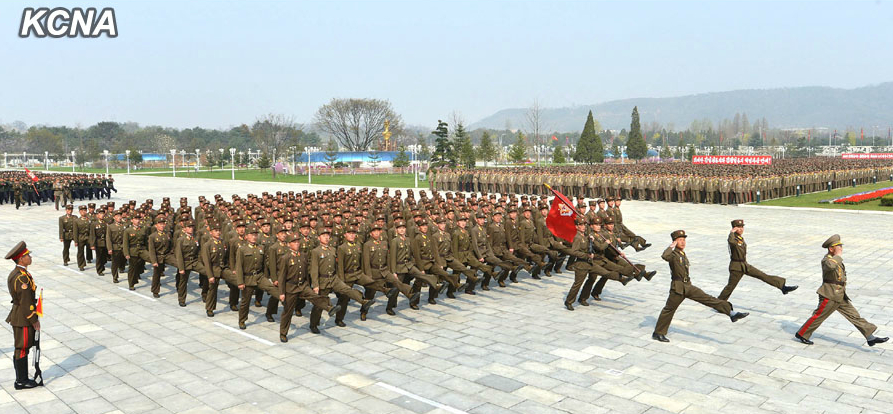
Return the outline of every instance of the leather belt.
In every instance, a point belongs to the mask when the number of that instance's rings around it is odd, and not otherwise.
[[[377,270],[384,270],[388,268],[388,265],[385,265],[378,267]]]
[[[846,282],[840,281],[829,281],[824,283],[827,283],[836,285],[845,286],[846,284]]]

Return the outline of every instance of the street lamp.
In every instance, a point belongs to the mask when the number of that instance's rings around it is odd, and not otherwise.
[[[45,171],[48,171],[48,151],[45,151]]]
[[[130,155],[131,151],[129,150],[125,150],[125,154],[127,165],[127,173],[129,176],[130,172]]]
[[[235,178],[234,171],[235,173],[235,165],[234,156],[236,151],[235,148],[230,148],[229,151],[231,155],[231,168],[232,180],[236,179]],[[220,149],[221,153],[223,152],[223,149]]]
[[[103,150],[104,155],[105,157],[106,171],[106,175],[110,174],[109,173],[109,151],[107,150]]]
[[[417,188],[418,186],[418,165],[416,165],[416,151],[418,147],[417,145],[411,145],[412,163],[412,167],[414,171],[414,187]]]
[[[8,168],[7,158],[8,154],[9,153],[4,152],[4,168]]]
[[[195,151],[196,155],[196,171],[197,173],[200,169],[200,149],[196,149]]]
[[[311,168],[310,159],[312,148],[313,147],[306,147],[305,146],[304,151],[307,155],[308,161],[307,163],[308,167],[308,184],[312,183],[311,178]]]
[[[71,151],[72,167],[72,171],[74,174],[75,170],[75,151],[73,150]]]
[[[185,150],[181,150],[180,152],[181,158],[181,162],[183,169],[183,170],[187,170],[187,165],[185,155]]]
[[[171,162],[173,173],[173,177],[176,177],[175,158],[176,152],[177,152],[176,149],[171,149],[170,151],[172,158]]]

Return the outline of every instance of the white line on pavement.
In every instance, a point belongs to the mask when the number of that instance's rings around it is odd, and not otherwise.
[[[232,331],[249,338],[269,346],[274,346],[275,344],[262,338],[252,335],[235,328],[226,325],[219,322],[214,322],[214,324],[225,329]]]
[[[134,291],[129,290],[128,288],[118,287],[120,289],[127,292],[132,294],[143,298],[154,302],[156,300],[155,299],[136,292]]]
[[[451,413],[458,414],[468,414],[467,412],[448,406],[442,404],[437,402],[417,395],[410,392],[388,384],[381,382],[376,382],[376,385],[389,390],[406,396]]]
[[[56,265],[59,267],[75,273],[83,275],[84,273],[73,269],[63,265]]]

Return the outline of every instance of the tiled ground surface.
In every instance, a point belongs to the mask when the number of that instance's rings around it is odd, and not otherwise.
[[[832,316],[813,337],[817,344],[807,348],[791,338],[816,305],[822,241],[832,233],[842,234],[850,283],[847,289],[863,316],[879,326],[881,335],[893,333],[890,312],[893,226],[889,215],[877,215],[642,202],[624,204],[627,225],[656,245],[630,257],[660,271],[652,282],[609,284],[602,302],[569,313],[561,305],[570,281],[569,272],[536,282],[523,274],[520,283],[410,311],[402,298],[395,318],[384,314],[381,300],[365,322],[359,322],[352,304],[345,329],[326,322],[321,336],[309,334],[306,318],[295,318],[290,343],[278,343],[278,324],[265,323],[260,308],[253,308],[247,332],[262,341],[225,329],[236,327],[236,315],[227,309],[207,319],[195,293],[186,308],[179,308],[169,279],[159,300],[133,294],[94,272],[61,267],[56,211],[45,206],[19,210],[0,205],[0,248],[5,253],[17,240],[26,239],[34,253],[33,272],[45,296],[43,360],[46,388],[15,392],[11,361],[0,364],[0,413],[211,412],[330,413],[447,412],[494,413],[631,413],[888,412],[893,399],[893,361],[889,343],[871,349],[842,316]],[[736,324],[697,303],[685,302],[677,313],[666,345],[649,340],[655,320],[665,300],[669,284],[667,265],[658,258],[674,228],[687,230],[693,282],[709,293],[718,294],[727,278],[728,256],[725,241],[731,218],[745,218],[751,263],[802,288],[787,296],[751,278],[742,281],[731,299],[736,308],[752,315]],[[266,183],[120,176],[115,202],[135,199],[207,195],[301,189],[307,186]],[[10,326],[2,323],[0,348],[7,359],[12,357]],[[140,284],[136,293],[149,296],[148,286]],[[9,305],[3,300],[0,309],[5,314]]]

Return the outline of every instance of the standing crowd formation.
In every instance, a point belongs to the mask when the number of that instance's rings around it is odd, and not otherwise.
[[[117,192],[112,175],[98,174],[66,173],[52,173],[30,172],[31,176],[25,171],[7,171],[0,172],[0,204],[15,204],[16,210],[26,204],[30,207],[34,203],[39,206],[43,203],[54,202],[56,210],[60,210],[60,205],[65,205],[73,201],[98,200],[103,198],[110,199],[112,191]]]
[[[627,199],[676,202],[737,204],[777,198],[887,180],[893,181],[893,160],[857,160],[830,158],[774,159],[773,164],[756,166],[670,163],[602,164],[556,167],[532,167],[440,170],[429,176],[431,190],[547,195],[545,183],[567,195],[582,198],[604,198],[608,196],[621,196]]]

